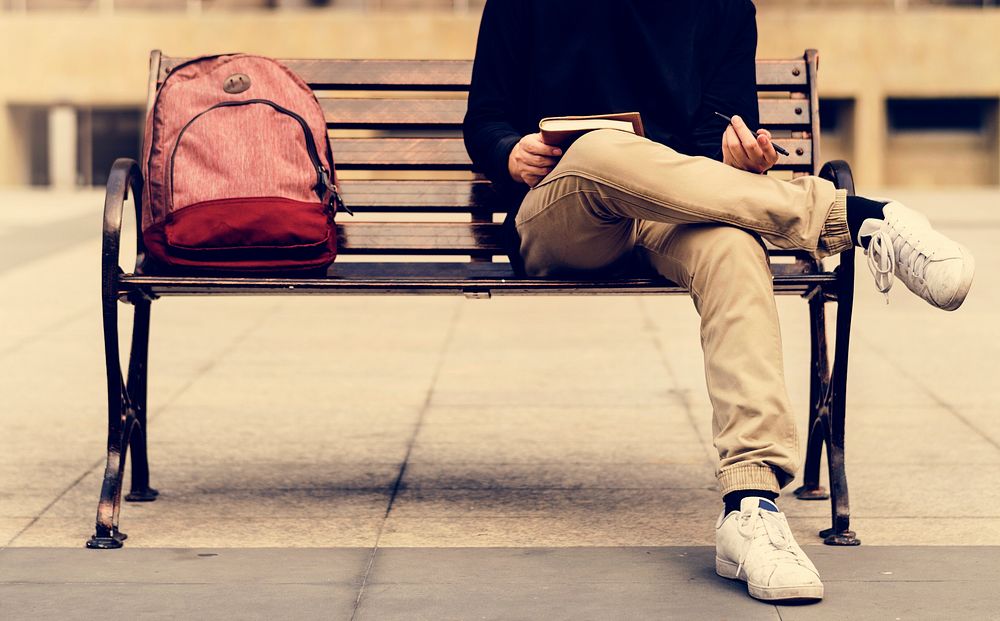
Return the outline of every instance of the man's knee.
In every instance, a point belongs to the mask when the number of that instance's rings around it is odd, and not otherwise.
[[[696,225],[689,241],[693,247],[697,248],[700,261],[745,263],[750,262],[761,262],[766,260],[766,250],[760,237],[755,233],[736,227],[725,225]]]
[[[611,216],[589,186],[591,180],[570,174],[549,186],[532,190],[522,206],[516,222],[521,242],[520,251],[526,271],[531,276],[550,276],[558,273],[602,269],[615,264],[631,251],[634,243],[634,221]]]
[[[567,150],[557,166],[557,170],[561,168],[578,171],[597,171],[608,170],[611,164],[620,160],[621,156],[620,149],[625,145],[640,138],[627,132],[610,129],[603,129],[586,133],[575,141]]]
[[[671,254],[680,255],[691,275],[693,288],[705,291],[714,284],[724,283],[731,288],[756,288],[760,286],[761,291],[770,288],[771,272],[766,250],[760,238],[757,234],[735,227],[723,225],[691,225],[679,241],[682,246],[671,249]]]

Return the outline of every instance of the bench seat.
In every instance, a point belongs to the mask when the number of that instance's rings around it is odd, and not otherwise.
[[[215,294],[248,295],[290,294],[401,295],[465,295],[469,297],[488,297],[492,295],[573,294],[617,294],[628,295],[686,293],[687,289],[658,277],[558,278],[525,278],[516,276],[508,263],[343,262],[335,264],[324,277],[308,276],[263,277],[211,275],[123,275],[119,282],[123,296],[138,294],[152,298],[158,297]],[[804,295],[818,288],[836,286],[836,276],[828,272],[819,272],[807,265],[796,263],[772,263],[776,293]]]
[[[479,299],[502,295],[585,295],[688,294],[685,288],[646,273],[529,278],[516,275],[511,266],[509,240],[503,223],[509,209],[486,179],[473,168],[461,137],[472,66],[470,61],[293,59],[283,61],[312,88],[324,110],[345,202],[357,216],[337,214],[338,261],[325,272],[267,275],[159,271],[146,261],[142,235],[135,238],[137,263],[129,272],[120,263],[123,213],[130,195],[139,221],[144,180],[138,162],[119,158],[110,171],[105,202],[102,259],[102,296],[108,399],[107,458],[91,548],[118,548],[126,537],[118,528],[121,501],[154,501],[159,493],[151,487],[147,449],[148,349],[152,301],[165,296],[245,295],[456,295]],[[803,296],[808,303],[810,336],[808,442],[802,485],[794,493],[802,500],[830,499],[831,527],[819,533],[830,545],[858,545],[851,523],[844,454],[847,369],[854,286],[854,252],[847,252],[825,265],[802,251],[769,250],[775,293]],[[837,160],[821,166],[819,142],[818,54],[808,49],[801,58],[757,61],[757,87],[761,122],[789,152],[771,171],[784,179],[817,173],[851,194],[855,190],[849,166]],[[187,60],[152,52],[146,111],[151,111],[158,90],[173,68]],[[133,306],[131,341],[125,366],[121,364],[120,303]],[[831,303],[837,307],[835,340],[828,335],[826,309]],[[820,483],[821,458],[826,449],[830,491]],[[126,456],[131,457],[130,491],[123,495]]]

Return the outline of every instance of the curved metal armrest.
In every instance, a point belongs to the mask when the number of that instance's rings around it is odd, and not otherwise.
[[[142,194],[143,182],[139,164],[134,160],[127,158],[119,158],[113,164],[108,179],[104,209],[102,259],[102,287],[105,301],[115,300],[117,293],[116,283],[120,272],[119,263],[122,224],[124,205],[131,191],[135,205],[137,229],[141,229]],[[141,237],[141,233],[137,232],[137,267],[141,264],[145,250]]]
[[[840,160],[834,160],[828,162],[822,166],[819,175],[822,178],[832,182],[836,188],[846,190],[849,196],[855,196],[855,185],[852,171],[850,166],[846,161]],[[839,255],[842,275],[849,273],[853,276],[855,256],[855,252],[853,251],[844,252]]]
[[[847,190],[848,195],[855,196],[855,187],[853,175],[850,165],[846,161],[840,160],[833,160],[823,165],[820,171],[819,176],[830,181],[839,189]]]

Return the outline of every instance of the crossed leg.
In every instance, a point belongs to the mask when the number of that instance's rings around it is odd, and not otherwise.
[[[794,478],[800,463],[798,437],[785,386],[779,327],[768,258],[758,235],[726,224],[674,224],[616,217],[594,209],[593,192],[579,190],[596,182],[566,176],[562,185],[575,188],[541,209],[526,223],[519,226],[523,247],[529,247],[525,267],[531,274],[542,275],[604,268],[636,254],[663,276],[689,288],[700,315],[706,379],[713,407],[713,432],[720,458],[718,474],[722,493],[749,489],[777,491]]]
[[[846,197],[827,182],[809,177],[792,184],[742,172],[708,159],[682,156],[668,148],[618,131],[591,132],[571,147],[553,172],[526,196],[516,219],[526,271],[535,276],[604,269],[636,256],[670,280],[688,287],[701,318],[701,336],[707,385],[713,407],[714,442],[720,456],[718,475],[722,495],[751,490],[735,512],[724,511],[716,526],[717,542],[716,570],[721,576],[746,580],[750,593],[763,599],[822,598],[823,587],[816,569],[794,541],[783,515],[763,494],[775,494],[794,478],[799,466],[798,436],[785,385],[780,334],[769,262],[761,236],[784,248],[804,248],[823,255],[853,247],[846,223]]]

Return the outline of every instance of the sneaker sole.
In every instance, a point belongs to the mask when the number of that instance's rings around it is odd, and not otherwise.
[[[721,577],[746,583],[750,596],[763,601],[799,601],[803,602],[823,600],[824,595],[824,587],[820,584],[797,585],[781,587],[770,587],[755,585],[740,577],[737,572],[738,564],[716,557],[716,573]]]
[[[964,302],[971,288],[975,271],[975,261],[971,253],[962,246],[959,247],[963,262],[963,271],[961,277],[961,283],[959,289],[954,298],[946,305],[941,308],[947,311],[953,311],[958,309]]]

